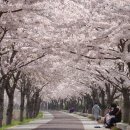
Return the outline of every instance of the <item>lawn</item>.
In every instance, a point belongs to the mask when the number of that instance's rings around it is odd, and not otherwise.
[[[0,130],[5,130],[10,127],[12,127],[18,125],[26,124],[30,122],[31,121],[38,119],[43,118],[43,112],[40,112],[37,117],[32,119],[33,118],[29,119],[26,119],[26,117],[23,121],[23,122],[18,121],[20,120],[14,120],[13,118],[12,124],[7,126],[8,125],[3,125],[2,129],[1,127]]]

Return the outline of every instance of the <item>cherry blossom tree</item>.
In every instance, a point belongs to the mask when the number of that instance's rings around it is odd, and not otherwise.
[[[0,92],[0,125],[2,125],[3,103],[3,99],[4,90],[5,88],[9,97],[14,95],[16,88],[21,91],[21,121],[23,120],[24,102],[27,99],[27,117],[32,117],[37,115],[38,113],[41,100],[53,101],[55,106],[61,104],[63,109],[63,100],[65,105],[73,103],[78,104],[83,104],[82,97],[87,96],[87,102],[96,100],[95,95],[97,96],[98,102],[102,105],[110,104],[110,96],[112,102],[122,94],[126,100],[130,98],[123,94],[126,92],[129,97],[129,79],[130,61],[129,54],[130,50],[129,39],[129,4],[128,0],[121,1],[123,0],[86,0],[82,1],[78,0],[58,0],[54,1],[36,0],[0,0],[0,56]],[[10,124],[11,120],[11,111],[6,124]],[[9,110],[12,111],[13,107],[13,97],[10,104],[11,106]],[[124,109],[124,118],[129,111]],[[125,109],[129,103],[124,101]],[[118,69],[114,68],[118,65]],[[123,72],[118,71],[123,69]],[[123,118],[126,122],[127,119]],[[29,71],[29,74],[25,73]],[[34,107],[38,105],[38,108]]]

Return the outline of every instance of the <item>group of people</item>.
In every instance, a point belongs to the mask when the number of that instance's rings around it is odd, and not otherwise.
[[[121,109],[116,105],[118,104],[112,103],[108,111],[105,115],[104,122],[104,124],[106,128],[110,128],[116,124],[114,123],[121,122],[121,115],[122,117]],[[101,113],[101,109],[97,103],[96,102],[92,109],[92,113],[96,121],[97,119],[97,122],[100,118]]]

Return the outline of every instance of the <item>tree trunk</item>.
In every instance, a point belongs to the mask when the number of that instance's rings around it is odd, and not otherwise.
[[[68,105],[68,101],[65,100],[64,103],[64,109],[67,110],[69,109]]]
[[[20,112],[20,120],[22,123],[24,116],[24,104],[25,98],[24,100],[25,95],[21,92],[21,99]]]
[[[14,101],[13,103],[14,97],[14,93],[17,85],[17,81],[18,82],[21,71],[18,71],[15,77],[14,73],[13,75],[11,75],[14,79],[13,83],[10,83],[11,77],[10,76],[6,78],[6,79],[5,83],[6,81],[5,87],[8,97],[8,106],[6,116],[7,114],[6,120],[6,124],[9,125],[11,124],[13,116],[13,109]]]
[[[102,112],[102,116],[104,116],[105,111],[106,107],[105,102],[105,94],[104,90],[101,90],[101,104]]]
[[[39,103],[38,105],[39,97],[36,96],[34,100],[33,115],[34,119],[37,115],[37,110]]]
[[[26,117],[28,120],[29,116],[29,109],[28,111],[29,107],[29,99],[27,98],[26,111]]]
[[[0,127],[2,127],[3,116],[4,104],[4,87],[2,86],[0,86]]]
[[[87,94],[86,97],[86,105],[87,111],[90,115],[92,113],[93,101],[93,100],[89,94]]]
[[[37,106],[36,113],[36,117],[38,115],[40,110],[41,100],[42,99],[38,98]]]
[[[63,99],[61,99],[60,102],[60,111],[62,109],[63,111]]]
[[[35,102],[33,97],[29,102],[29,109],[28,107],[29,113],[29,118],[33,118],[34,116],[34,104]]]
[[[26,118],[32,118],[32,115],[33,111],[31,110],[33,110],[32,106],[32,102],[30,100],[28,96],[27,98],[26,111]]]
[[[99,96],[98,91],[98,90],[94,88],[90,88],[92,89],[92,93],[91,97],[92,95],[93,104],[95,104],[95,102],[99,104],[100,103],[99,98],[98,94]]]
[[[82,109],[84,104],[83,103],[84,99],[83,101],[83,97],[82,96],[81,103],[81,109]]]
[[[107,102],[107,106],[110,106],[111,105],[113,101],[111,101],[111,90],[110,89],[111,87],[109,83],[105,83],[106,89]]]
[[[7,114],[6,121],[6,125],[10,125],[12,121],[13,115],[13,99],[14,99],[13,95],[7,97],[9,98],[9,99],[7,111],[6,116]]]
[[[129,94],[129,90],[128,89],[124,89],[122,90],[123,96],[123,122],[129,123],[127,122],[129,122],[129,118],[128,118],[130,114],[130,103]]]

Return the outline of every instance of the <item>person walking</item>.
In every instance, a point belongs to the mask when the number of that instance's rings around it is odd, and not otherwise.
[[[99,117],[101,113],[101,109],[97,103],[95,103],[92,109],[92,113],[96,121],[100,120],[99,119]]]

